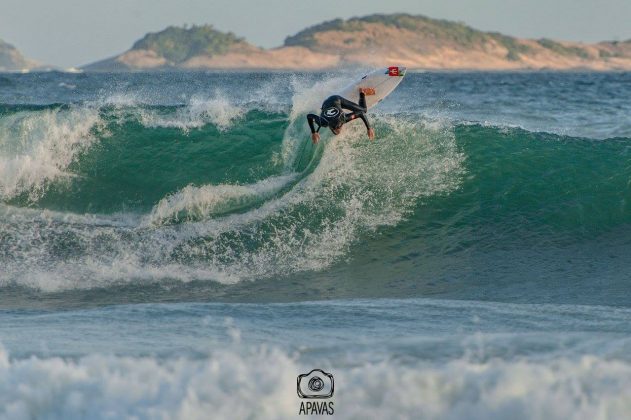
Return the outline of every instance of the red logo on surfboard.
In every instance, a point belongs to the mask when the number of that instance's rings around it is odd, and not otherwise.
[[[388,67],[388,75],[391,76],[399,76],[399,67],[393,66],[392,67]]]

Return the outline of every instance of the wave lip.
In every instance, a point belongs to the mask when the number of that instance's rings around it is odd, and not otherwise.
[[[141,123],[146,127],[165,127],[178,128],[186,131],[195,128],[200,128],[209,123],[214,124],[219,131],[227,131],[232,125],[246,114],[247,110],[246,106],[233,104],[227,98],[220,96],[207,99],[199,97],[192,98],[186,106],[178,109],[175,115],[162,115],[155,112],[141,111],[140,116]]]

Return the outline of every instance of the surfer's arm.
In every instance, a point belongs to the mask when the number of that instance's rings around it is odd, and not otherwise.
[[[318,133],[320,129],[322,126],[321,118],[318,116],[314,114],[308,114],[307,117],[308,122],[311,132],[311,137],[313,144],[317,144],[320,138],[319,133]],[[319,125],[318,126],[317,131],[314,125],[315,124]]]
[[[370,124],[364,112],[354,112],[345,115],[347,121],[350,121],[359,118],[363,121],[365,125],[367,130],[370,130],[371,128]]]
[[[321,121],[319,116],[314,114],[308,114],[307,117],[308,123],[312,134],[318,132],[321,127],[322,126]],[[316,129],[314,124],[318,124],[318,128]]]
[[[349,121],[358,118],[362,119],[366,127],[368,134],[369,140],[373,140],[375,135],[374,133],[374,129],[371,127],[369,122],[366,116],[363,112],[358,112],[360,113],[356,113],[346,114],[346,120]]]

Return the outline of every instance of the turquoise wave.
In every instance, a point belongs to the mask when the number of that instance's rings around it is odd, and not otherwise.
[[[338,270],[350,276],[380,277],[380,271],[394,269],[411,282],[430,275],[443,278],[448,272],[463,274],[462,257],[473,253],[489,255],[507,251],[525,262],[527,249],[546,249],[552,260],[553,251],[628,229],[631,219],[631,162],[628,138],[597,140],[475,124],[445,124],[406,114],[374,116],[378,139],[371,144],[359,125],[349,126],[343,136],[325,136],[318,146],[310,145],[308,128],[302,118],[280,110],[267,110],[252,106],[226,113],[194,112],[189,107],[109,106],[49,106],[39,107],[6,107],[0,111],[0,152],[5,164],[0,209],[3,238],[0,257],[5,266],[3,285],[32,285],[33,278],[46,278],[34,286],[47,290],[105,287],[128,282],[214,281],[224,285],[238,284],[243,280],[272,279]],[[362,270],[372,266],[372,274]]]
[[[2,201],[12,205],[73,212],[113,213],[123,211],[146,212],[164,197],[189,185],[249,184],[283,174],[286,168],[281,159],[283,137],[290,123],[288,114],[252,110],[239,117],[238,121],[225,130],[206,120],[191,129],[177,125],[175,114],[180,107],[147,107],[143,112],[153,112],[153,127],[145,121],[137,108],[121,109],[108,107],[97,110],[103,123],[90,128],[90,135],[97,138],[95,144],[73,159],[67,168],[71,181],[63,177],[47,184],[44,192],[34,200],[27,188],[15,197]],[[629,139],[592,140],[545,133],[534,133],[518,128],[486,127],[474,124],[451,127],[457,146],[465,156],[466,174],[457,194],[435,198],[431,205],[435,212],[453,212],[464,225],[495,223],[510,225],[516,220],[544,228],[575,228],[586,233],[629,221],[629,201],[631,197]],[[296,140],[299,155],[292,164],[297,171],[303,171],[313,156],[314,149],[306,136]],[[72,107],[53,105],[49,106],[4,106],[0,116],[45,110],[66,111]],[[406,141],[401,138],[387,136],[381,141]],[[391,128],[384,124],[383,131],[387,133]],[[169,125],[169,116],[173,116],[173,127]]]
[[[453,229],[481,226],[500,231],[510,236],[520,232],[520,238],[557,233],[567,235],[588,237],[616,226],[631,222],[631,157],[630,140],[625,138],[597,140],[531,132],[517,128],[486,127],[478,125],[459,125],[453,130],[458,145],[466,156],[466,173],[457,194],[435,199],[427,206],[437,218],[448,220]]]

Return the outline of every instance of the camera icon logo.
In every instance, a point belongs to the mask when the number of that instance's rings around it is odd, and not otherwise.
[[[314,369],[306,374],[300,374],[297,378],[297,393],[300,398],[313,399],[321,399],[332,398],[334,391],[334,380],[333,375],[320,369]]]

